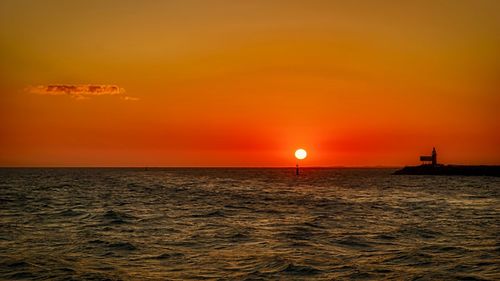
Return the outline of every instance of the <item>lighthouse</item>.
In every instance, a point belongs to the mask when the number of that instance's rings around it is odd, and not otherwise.
[[[424,165],[425,164],[429,165],[429,161],[430,162],[432,166],[437,166],[437,153],[435,148],[434,146],[432,152],[431,156],[420,156],[420,161],[422,161]]]
[[[437,165],[437,155],[435,147],[433,147],[432,154],[432,165],[435,166]]]

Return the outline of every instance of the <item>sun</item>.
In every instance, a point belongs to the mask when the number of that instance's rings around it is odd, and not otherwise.
[[[307,156],[307,152],[303,149],[300,148],[295,151],[295,157],[300,160],[305,159]]]

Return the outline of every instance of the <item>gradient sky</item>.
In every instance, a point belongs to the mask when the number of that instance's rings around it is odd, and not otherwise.
[[[44,1],[2,0],[0,7],[0,166],[290,166],[295,164],[293,153],[296,148],[305,148],[310,155],[303,163],[310,166],[395,166],[418,163],[418,155],[429,153],[436,145],[439,160],[447,163],[500,164],[500,1],[461,0],[438,1],[189,1]]]

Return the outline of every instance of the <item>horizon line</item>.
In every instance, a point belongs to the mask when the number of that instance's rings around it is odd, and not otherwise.
[[[0,166],[0,169],[49,169],[66,168],[70,169],[73,168],[78,169],[107,168],[111,169],[115,168],[134,169],[295,169],[297,166]],[[349,166],[339,165],[337,166],[300,166],[301,169],[320,168],[328,169],[329,168],[358,168],[362,169],[377,168],[399,168],[404,166],[391,166],[377,165],[355,166]]]

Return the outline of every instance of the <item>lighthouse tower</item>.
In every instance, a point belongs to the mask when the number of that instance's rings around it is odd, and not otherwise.
[[[437,153],[435,147],[433,147],[432,156],[432,165],[435,166],[437,165]]]

